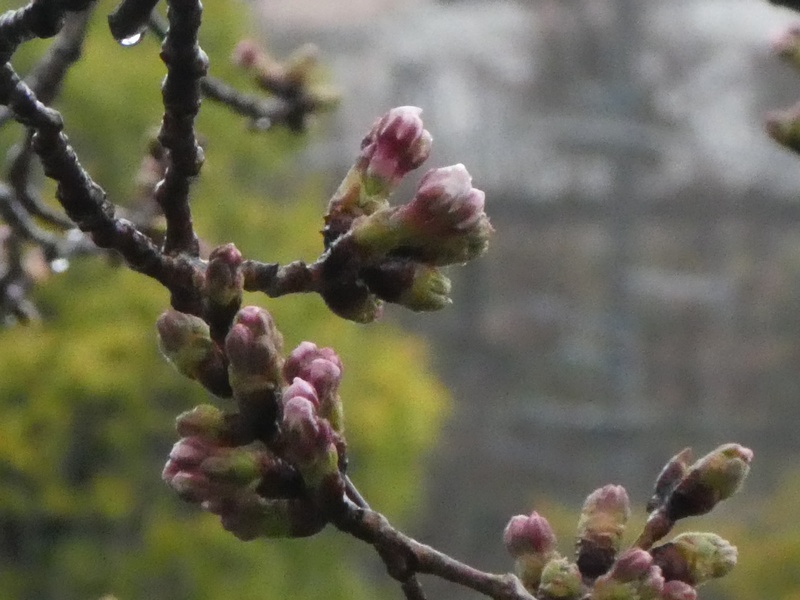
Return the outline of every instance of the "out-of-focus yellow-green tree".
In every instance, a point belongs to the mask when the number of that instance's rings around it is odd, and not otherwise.
[[[172,429],[175,415],[209,399],[203,390],[176,373],[157,353],[154,322],[168,304],[168,293],[156,283],[104,258],[75,260],[65,273],[51,277],[39,291],[37,300],[46,317],[45,323],[0,331],[0,596],[11,599],[86,599],[112,593],[122,600],[143,599],[198,600],[304,598],[353,599],[375,595],[352,562],[355,544],[326,533],[309,540],[241,542],[223,530],[213,517],[181,504],[161,481],[160,471],[176,435]],[[353,477],[369,501],[391,517],[401,516],[417,499],[423,455],[429,449],[446,405],[446,395],[427,368],[424,344],[384,323],[367,328],[332,317],[319,298],[291,296],[275,300],[253,295],[245,300],[269,308],[286,338],[287,350],[305,338],[335,348],[345,365],[342,395],[345,405]],[[193,205],[198,233],[211,245],[233,241],[248,258],[283,261],[314,258],[321,248],[320,229],[325,200],[312,175],[286,198],[267,199],[264,186],[301,142],[286,132],[254,133],[223,107],[205,102],[197,129],[206,141],[206,164],[194,188]],[[57,107],[63,111],[67,131],[85,166],[118,204],[132,195],[135,175],[146,145],[145,134],[161,121],[160,82],[165,70],[152,37],[128,49],[113,42],[105,21],[113,5],[103,1],[95,12],[82,58],[70,72]],[[245,87],[244,78],[226,60],[237,40],[246,33],[246,7],[236,3],[208,3],[200,40],[211,59],[211,73]],[[39,41],[23,48],[15,62],[22,72],[48,44]],[[3,131],[3,149],[20,133]],[[3,0],[0,10],[15,7]]]

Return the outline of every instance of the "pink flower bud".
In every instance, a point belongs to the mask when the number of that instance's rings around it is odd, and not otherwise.
[[[254,390],[273,389],[280,383],[282,337],[275,326],[271,316],[266,310],[252,305],[241,309],[237,314],[232,327],[225,340],[225,348],[229,361],[229,374],[234,393],[245,394]]]
[[[283,390],[282,394],[284,401],[284,403],[295,397],[300,397],[310,401],[317,409],[319,406],[319,399],[314,386],[299,377],[295,377],[292,383]]]
[[[430,133],[424,129],[420,115],[422,111],[419,107],[404,106],[392,109],[377,121],[362,142],[361,153],[357,164],[363,168],[368,181],[367,188],[384,187],[394,187],[408,172],[419,167],[429,156],[432,139]],[[378,191],[368,189],[368,194]]]
[[[556,537],[548,521],[534,511],[529,516],[517,515],[511,519],[504,530],[503,541],[506,548],[511,555],[516,558],[524,554],[548,554],[556,548]]]
[[[216,248],[211,252],[204,276],[204,287],[209,300],[216,305],[226,306],[234,302],[240,303],[245,279],[241,271],[242,255],[233,244],[227,244]]]
[[[300,396],[296,396],[284,402],[282,428],[284,439],[286,457],[299,469],[307,486],[313,489],[317,487],[327,475],[338,473],[338,457],[335,434],[327,420],[320,418],[312,401]]]
[[[642,578],[647,574],[651,567],[653,562],[653,558],[647,551],[637,548],[631,548],[620,555],[607,575],[617,581],[626,582],[634,581]]]
[[[672,580],[665,583],[661,595],[662,600],[697,600],[697,592],[695,588],[687,583],[679,580]]]
[[[341,372],[342,368],[342,364],[340,359],[333,349],[329,348],[319,348],[314,343],[307,341],[303,341],[292,351],[285,361],[283,369],[283,375],[287,381],[291,381],[296,377],[308,380],[309,372],[309,365],[314,361],[320,359],[328,361],[335,365]]]

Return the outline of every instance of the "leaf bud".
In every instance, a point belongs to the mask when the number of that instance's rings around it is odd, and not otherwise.
[[[714,533],[685,533],[678,536],[668,543],[656,547],[651,550],[655,565],[660,566],[666,581],[678,580],[693,586],[699,585],[712,579],[721,577],[730,572],[737,562],[737,548]]]
[[[211,338],[209,325],[199,317],[173,310],[168,310],[159,317],[156,324],[159,340],[159,347],[167,360],[173,364],[180,373],[189,378],[198,381],[212,393],[222,397],[229,397],[231,392],[222,351]]]
[[[739,490],[748,473],[753,454],[751,450],[738,444],[724,444],[695,462],[669,495],[664,505],[665,511],[670,519],[675,520],[705,514],[714,508],[719,502],[728,498]]]
[[[198,437],[213,441],[218,441],[226,437],[229,433],[224,414],[217,408],[209,404],[202,404],[188,411],[181,413],[176,419],[176,428],[179,435],[184,438],[191,437]]]
[[[538,589],[540,597],[545,599],[562,600],[573,600],[579,598],[582,594],[582,581],[581,574],[576,564],[569,561],[565,558],[554,558],[547,563],[541,573],[541,581]],[[535,590],[528,588],[533,594]]]
[[[383,300],[401,305],[418,312],[440,310],[453,302],[449,297],[451,281],[436,267],[413,260],[403,259],[389,259],[376,266],[363,270],[362,275],[370,290]]]

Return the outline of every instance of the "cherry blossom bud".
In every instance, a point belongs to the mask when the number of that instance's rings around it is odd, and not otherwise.
[[[665,582],[661,595],[662,600],[697,600],[697,592],[695,588],[685,582],[678,580],[673,580]]]
[[[315,388],[308,382],[298,377],[294,377],[292,384],[291,384],[283,389],[282,396],[285,402],[294,397],[301,397],[308,400],[313,404],[315,408],[319,408],[319,400]]]
[[[421,108],[405,106],[392,109],[376,121],[362,143],[359,156],[330,201],[325,219],[326,223],[325,236],[326,246],[350,228],[353,220],[360,216],[373,214],[380,209],[388,207],[388,197],[407,173],[419,167],[429,156],[432,138],[429,132],[424,129],[420,116]]]
[[[647,551],[637,548],[632,548],[620,554],[608,574],[609,577],[622,582],[628,582],[640,579],[646,575],[653,563],[653,558]]]
[[[649,513],[662,505],[686,474],[693,459],[693,454],[691,448],[686,448],[670,460],[661,471],[656,481],[653,495],[649,501],[646,508]]]
[[[283,376],[287,381],[291,381],[296,377],[306,379],[308,375],[308,365],[313,361],[319,359],[330,361],[341,370],[342,366],[341,360],[333,349],[329,348],[320,348],[312,342],[308,341],[302,341],[287,357],[283,367]]]
[[[328,421],[319,417],[313,402],[299,395],[284,401],[282,428],[284,439],[286,456],[300,471],[307,486],[313,489],[319,486],[327,476],[338,473],[338,455],[335,435]]]
[[[611,566],[620,547],[622,536],[631,511],[627,493],[621,485],[607,485],[591,493],[585,501],[578,524],[577,563],[582,574],[589,578],[595,578],[606,572]]]
[[[472,187],[471,177],[462,164],[429,171],[422,179],[415,196],[408,204],[395,208],[383,209],[368,217],[361,218],[353,224],[353,239],[363,252],[376,257],[385,255],[397,248],[403,248],[404,254],[414,259],[435,265],[461,264],[479,256],[488,248],[488,241],[493,229],[484,211],[484,193]]]
[[[317,409],[319,416],[327,420],[334,430],[341,433],[344,428],[344,417],[343,406],[338,391],[342,376],[342,362],[331,348],[319,348],[311,342],[302,342],[290,355],[284,365],[283,374],[285,379],[299,378],[311,385],[315,392],[318,400]],[[287,398],[286,391],[283,398]]]
[[[229,371],[231,383],[235,393],[241,394],[266,389],[273,389],[281,382],[280,371],[283,360],[280,353],[282,348],[282,337],[276,327],[270,314],[264,309],[253,306],[248,306],[241,309],[235,317],[234,324],[226,338],[225,348],[229,361]]]
[[[556,558],[549,561],[545,566],[541,574],[541,581],[538,588],[540,597],[557,600],[573,600],[582,596],[582,581],[581,574],[576,564],[569,561],[565,558]],[[527,583],[523,579],[523,583],[532,594],[537,590],[528,587]]]
[[[666,581],[678,580],[693,586],[699,585],[712,579],[721,577],[730,572],[737,562],[737,549],[718,535],[711,533],[685,533],[678,536],[668,543],[654,548],[651,551],[655,564],[660,566]]]
[[[240,41],[235,47],[231,56],[231,62],[235,65],[245,68],[249,68],[255,65],[263,53],[257,42],[251,39],[246,39]]]
[[[204,276],[204,287],[207,296],[212,305],[227,306],[235,303],[237,309],[242,297],[244,277],[241,271],[242,256],[238,249],[231,243],[215,248],[210,254],[207,267]]]
[[[525,554],[547,554],[556,549],[556,537],[548,521],[534,511],[529,516],[517,515],[511,519],[504,530],[503,539],[504,544],[509,553],[515,558]]]
[[[372,128],[363,141],[358,163],[365,173],[367,193],[372,195],[382,188],[395,186],[409,172],[419,167],[429,157],[432,139],[429,132],[424,129],[420,116],[422,109],[411,106],[403,106],[392,109],[374,123]]]
[[[383,300],[401,305],[415,311],[436,311],[452,303],[450,298],[451,282],[438,268],[412,260],[396,259],[383,261],[380,265],[364,270],[362,275],[370,290]]]
[[[231,392],[223,352],[211,338],[208,324],[199,317],[169,309],[159,317],[156,325],[159,337],[159,346],[162,352],[180,373],[191,379],[197,380],[212,393],[222,397],[229,397]]]
[[[753,456],[752,451],[738,444],[725,444],[694,463],[669,496],[664,505],[666,513],[672,521],[691,516],[702,515],[713,509],[719,502],[728,498],[739,490],[749,471],[749,466]]]

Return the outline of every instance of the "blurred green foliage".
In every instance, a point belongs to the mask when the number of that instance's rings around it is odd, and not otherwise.
[[[157,352],[154,322],[169,300],[160,285],[101,258],[74,261],[66,273],[53,277],[39,289],[37,302],[47,317],[45,324],[0,331],[0,597],[11,599],[89,599],[113,592],[119,599],[356,599],[376,596],[374,585],[365,579],[353,556],[362,546],[330,531],[310,540],[260,540],[244,544],[222,530],[214,518],[182,504],[161,481],[159,473],[175,437],[172,424],[177,413],[208,400],[202,388],[176,374]],[[446,394],[428,370],[424,344],[384,323],[365,328],[332,317],[317,296],[274,299],[247,297],[272,311],[286,339],[287,351],[304,338],[336,349],[346,366],[343,387],[353,478],[373,505],[392,518],[402,518],[417,500],[424,453],[429,449],[446,407]],[[206,162],[193,197],[198,234],[211,245],[234,241],[247,257],[265,260],[313,259],[319,252],[324,193],[310,178],[283,202],[266,199],[266,184],[301,142],[285,133],[247,133],[243,120],[206,101],[197,128],[207,141]],[[114,43],[104,22],[113,5],[103,1],[95,13],[82,60],[70,72],[58,107],[64,113],[67,131],[85,166],[117,204],[132,196],[133,180],[146,145],[145,133],[160,122],[160,81],[165,70],[152,37],[129,49]],[[232,2],[207,4],[201,41],[212,61],[211,73],[245,87],[245,79],[226,62],[230,51],[246,30],[246,7]],[[21,73],[48,44],[39,41],[23,47],[14,62]],[[1,139],[4,148],[21,131],[8,126]]]

